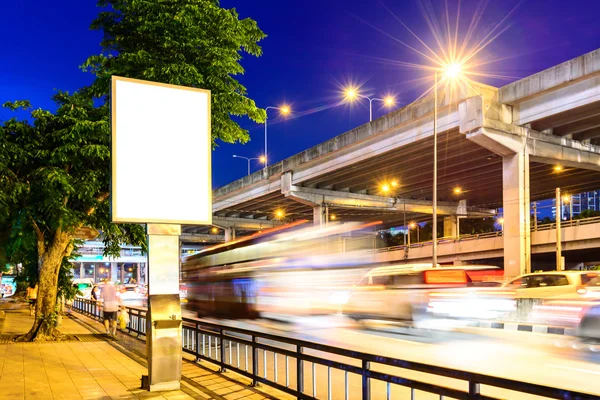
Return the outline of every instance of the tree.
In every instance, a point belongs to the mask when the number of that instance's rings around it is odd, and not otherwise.
[[[110,7],[109,11],[100,13],[91,28],[103,30],[102,54],[90,57],[81,68],[96,75],[93,85],[73,94],[58,92],[54,97],[58,107],[55,113],[40,109],[33,110],[27,101],[6,103],[4,107],[30,112],[29,119],[13,118],[0,124],[0,247],[11,248],[8,258],[25,260],[37,266],[37,278],[33,272],[31,279],[40,279],[35,321],[31,329],[21,340],[53,339],[61,334],[54,329],[59,281],[65,281],[60,269],[76,247],[75,230],[84,226],[90,226],[103,232],[106,255],[118,256],[121,243],[140,245],[146,251],[144,226],[133,224],[110,224],[108,203],[110,176],[109,84],[112,75],[211,89],[213,145],[217,139],[227,142],[246,142],[250,137],[230,116],[247,116],[256,122],[264,122],[265,114],[246,94],[246,88],[233,77],[244,72],[240,63],[241,51],[258,57],[263,52],[257,43],[266,36],[251,19],[239,19],[235,10],[221,9],[217,0],[178,0],[154,2],[143,1],[99,0],[99,7]]]
[[[246,116],[257,122],[263,122],[265,118],[264,110],[257,108],[254,101],[246,96],[246,88],[233,77],[245,72],[240,63],[242,51],[256,57],[262,55],[262,48],[257,43],[266,36],[258,27],[255,21],[248,18],[240,20],[235,9],[227,10],[220,7],[218,0],[132,1],[124,0],[99,0],[98,5],[102,7],[110,6],[110,11],[102,12],[92,24],[92,29],[103,30],[102,53],[89,58],[81,68],[96,75],[96,80],[86,91],[94,96],[106,98],[109,93],[111,76],[115,75],[207,89],[211,90],[213,146],[217,139],[230,143],[240,142],[244,143],[249,140],[248,132],[231,119],[231,115]]]
[[[460,219],[459,226],[460,230],[460,234],[479,234],[484,233],[493,232],[497,230],[495,226],[496,220],[493,218],[474,218],[476,219],[468,218]]]
[[[0,190],[3,194],[7,217],[2,222],[0,231],[4,233],[11,258],[21,257],[26,263],[34,259],[37,263],[39,286],[35,320],[31,329],[21,340],[36,340],[55,339],[61,334],[55,331],[56,304],[60,272],[64,262],[75,248],[74,233],[83,226],[91,226],[103,231],[107,252],[113,255],[118,254],[121,243],[134,243],[145,247],[145,232],[141,225],[110,224],[108,203],[110,170],[109,131],[108,111],[106,107],[95,107],[93,101],[80,93],[69,94],[59,91],[54,97],[58,107],[56,113],[40,109],[32,110],[28,102],[7,103],[3,106],[16,110],[24,110],[30,113],[30,119],[13,118],[0,124],[0,147],[5,161],[0,172]],[[36,243],[32,256],[31,243]]]

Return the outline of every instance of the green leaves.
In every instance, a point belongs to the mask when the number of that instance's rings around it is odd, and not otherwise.
[[[87,59],[81,68],[96,75],[96,81],[85,91],[91,95],[107,99],[110,87],[110,77],[114,75],[180,85],[205,88],[212,91],[212,113],[213,145],[219,140],[230,143],[240,142],[245,144],[249,139],[248,132],[231,119],[231,115],[248,117],[257,122],[264,122],[265,114],[247,95],[246,88],[232,77],[245,72],[240,62],[243,52],[257,57],[263,54],[258,42],[267,36],[258,28],[255,21],[248,18],[240,20],[235,9],[227,10],[220,7],[217,0],[130,1],[120,0],[101,0],[97,3],[101,7],[110,7],[110,11],[102,12],[92,24],[92,29],[102,30],[104,34],[102,43],[103,53]]]

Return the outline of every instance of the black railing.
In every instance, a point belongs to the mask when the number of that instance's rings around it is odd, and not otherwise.
[[[253,384],[261,383],[295,396],[299,399],[332,399],[334,391],[337,399],[343,393],[343,398],[348,399],[353,391],[360,392],[362,400],[401,398],[416,400],[417,390],[438,395],[442,398],[491,400],[504,398],[510,399],[524,393],[551,399],[599,399],[595,395],[525,382],[372,354],[267,333],[257,332],[235,327],[228,327],[192,318],[183,318],[182,337],[183,351],[194,356],[197,361],[208,361],[220,367],[220,371],[231,370],[251,379]],[[128,331],[139,336],[146,334],[146,310],[137,308],[127,307],[129,318]],[[84,299],[75,299],[74,310],[98,319],[101,315],[95,301]],[[447,384],[443,386],[428,382],[441,377]],[[406,378],[406,370],[418,376],[420,380]],[[501,397],[495,397],[500,389]]]

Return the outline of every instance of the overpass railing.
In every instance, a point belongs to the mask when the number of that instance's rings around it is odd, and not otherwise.
[[[401,398],[416,400],[418,391],[435,394],[441,398],[495,400],[501,399],[482,392],[500,389],[510,391],[501,398],[511,398],[517,393],[525,393],[551,399],[599,399],[595,395],[509,379],[378,355],[267,333],[253,331],[246,329],[221,325],[194,318],[183,318],[182,335],[183,351],[193,356],[197,362],[207,361],[220,367],[221,372],[231,370],[252,380],[252,386],[261,383],[301,399],[332,399],[335,390],[336,399],[343,393],[343,398],[348,400],[351,392],[359,391],[361,400]],[[146,310],[127,306],[129,317],[128,332],[145,336]],[[96,319],[100,318],[101,312],[95,301],[79,298],[74,301],[73,309]],[[454,387],[431,383],[433,378],[440,378]],[[422,380],[405,378],[406,372],[418,373]],[[405,394],[398,394],[403,389]]]
[[[494,231],[485,233],[461,235],[458,237],[440,237],[437,242],[438,244],[451,243],[490,238],[503,236],[503,231]],[[418,242],[405,245],[401,245],[378,248],[373,251],[377,252],[383,252],[403,250],[406,248],[416,248],[430,246],[433,244],[433,240]],[[561,221],[561,228],[581,226],[586,225],[600,223],[600,217],[591,217],[591,218],[567,220],[568,221]],[[532,232],[556,229],[556,223],[548,223],[530,227]]]

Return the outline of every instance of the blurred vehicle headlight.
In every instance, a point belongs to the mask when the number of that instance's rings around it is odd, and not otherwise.
[[[350,296],[349,292],[334,292],[330,294],[329,299],[329,303],[332,304],[342,305],[347,304],[348,301]]]

